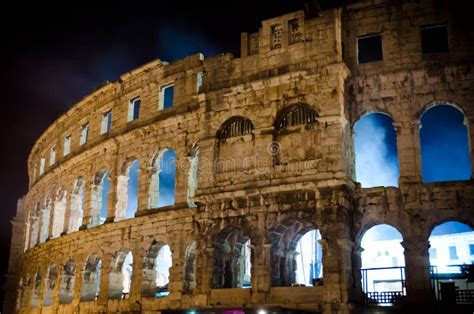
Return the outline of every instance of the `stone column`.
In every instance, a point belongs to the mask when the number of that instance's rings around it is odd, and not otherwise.
[[[41,281],[38,293],[38,300],[37,307],[39,308],[43,307],[43,296],[47,278],[47,270],[45,271],[44,269],[40,268],[37,270],[40,272],[41,276]]]
[[[140,173],[140,177],[138,191],[138,203],[137,214],[148,209],[154,207],[149,205],[151,205],[149,193],[151,184],[151,178],[152,174],[156,171],[156,168],[147,164],[143,164],[145,165],[141,165]]]
[[[406,120],[404,121],[398,121],[393,124],[397,132],[397,148],[400,170],[399,185],[406,183],[422,183],[421,166],[420,141],[419,138],[419,129],[420,125],[418,120]]]
[[[126,215],[127,204],[128,198],[128,184],[129,176],[123,175],[121,175],[117,177],[116,199],[115,208],[114,221],[119,221],[125,219]]]
[[[196,294],[209,295],[212,288],[213,264],[213,259],[214,247],[205,247],[198,252],[196,264],[196,280],[197,278]]]
[[[251,253],[251,278],[252,300],[253,303],[264,303],[266,294],[270,291],[271,285],[271,251],[272,245],[270,241],[268,244],[263,234],[262,237],[258,239],[251,239],[252,248]]]
[[[79,258],[76,262],[76,267],[74,272],[75,274],[75,280],[72,304],[73,308],[76,309],[77,314],[78,312],[78,307],[80,302],[81,294],[81,290],[83,279],[83,272],[85,264],[85,262],[81,260],[84,260]]]
[[[54,290],[53,297],[53,301],[52,305],[53,313],[56,313],[59,306],[60,298],[59,300],[61,282],[62,276],[62,266],[64,265],[57,265],[57,277],[56,277]]]
[[[132,251],[133,257],[133,267],[131,279],[130,290],[130,304],[137,302],[141,302],[141,295],[142,283],[144,263],[144,257],[146,253],[146,250],[142,248]]]
[[[109,276],[111,271],[112,260],[112,256],[108,254],[104,254],[101,258],[100,280],[99,287],[99,295],[97,300],[97,304],[101,307],[105,307],[103,308],[106,309],[108,301],[109,280]]]
[[[107,223],[114,222],[115,218],[115,211],[117,199],[117,176],[112,176],[111,172],[107,178],[109,181],[109,190],[107,204],[107,215],[106,219],[104,223]]]
[[[69,224],[71,217],[71,209],[72,193],[67,193],[66,198],[66,206],[64,215],[65,215],[64,221],[63,232],[62,231],[61,235],[64,235],[68,233],[69,231]]]
[[[51,200],[50,207],[50,212],[49,225],[47,237],[46,239],[48,240],[52,238],[53,231],[53,227],[55,222],[55,212],[56,196],[54,196],[49,199]]]
[[[400,244],[404,247],[405,263],[406,267],[405,269],[406,285],[407,303],[411,309],[418,309],[429,312],[430,306],[433,300],[432,296],[430,276],[429,251],[429,241],[424,241],[417,238],[407,238]]]
[[[92,182],[87,182],[84,178],[84,193],[83,198],[84,196],[83,203],[83,217],[81,227],[80,225],[79,230],[82,230],[87,229],[88,225],[90,224],[92,219],[91,214],[91,197],[93,185]]]

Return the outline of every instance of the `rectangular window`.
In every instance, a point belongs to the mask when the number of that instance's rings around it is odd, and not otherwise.
[[[52,147],[50,151],[49,165],[51,166],[55,164],[56,160],[56,148],[54,147]]]
[[[358,37],[357,47],[358,51],[358,63],[360,64],[377,61],[383,60],[382,43],[382,34],[372,34],[370,35],[366,35]]]
[[[301,34],[299,19],[296,18],[288,21],[288,28],[289,34],[288,32],[289,38],[289,44],[293,44],[296,43],[301,42],[302,32]]]
[[[44,173],[45,163],[45,157],[41,157],[40,160],[39,170],[39,174],[40,176]]]
[[[204,76],[203,72],[199,72],[198,74],[197,72],[196,81],[196,91],[199,93],[201,86],[202,88]]]
[[[283,47],[282,46],[282,38],[283,28],[282,24],[276,24],[271,27],[271,49],[275,49]]]
[[[456,246],[449,246],[449,250],[450,260],[457,260],[458,258],[457,253]]]
[[[85,123],[82,127],[79,140],[79,145],[84,145],[87,141],[88,139],[89,127],[88,123]]]
[[[398,265],[398,258],[395,256],[393,256],[392,259],[392,267],[397,267]]]
[[[159,99],[159,110],[165,109],[169,108],[173,106],[174,96],[174,84],[170,84],[160,88]]]
[[[101,127],[100,134],[104,134],[109,132],[111,130],[112,116],[112,112],[110,111],[108,111],[102,114]]]
[[[470,255],[474,255],[474,244],[469,244]]]
[[[139,117],[141,102],[141,101],[140,97],[138,97],[131,99],[129,102],[128,111],[127,122],[129,122],[138,119]]]
[[[436,259],[437,257],[437,252],[436,248],[430,248],[429,251],[429,258],[432,259]]]
[[[66,136],[64,140],[63,155],[64,156],[68,155],[70,153],[71,141],[71,135],[67,135],[69,136]]]
[[[447,25],[445,24],[438,24],[436,25],[430,25],[422,26],[420,32],[421,30],[421,36],[422,50],[423,54],[431,53],[444,52],[449,52],[448,34]]]

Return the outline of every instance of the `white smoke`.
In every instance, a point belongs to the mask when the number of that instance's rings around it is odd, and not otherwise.
[[[355,132],[355,149],[356,171],[356,180],[361,183],[362,187],[389,186],[398,186],[398,179],[399,175],[398,160],[396,156],[390,156],[388,147],[389,143],[386,139],[386,132],[391,131],[376,121],[383,115],[375,113],[366,116],[356,123],[354,128]]]

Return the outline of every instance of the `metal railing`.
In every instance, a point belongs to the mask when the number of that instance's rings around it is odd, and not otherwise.
[[[405,267],[385,267],[383,268],[373,268],[361,269],[362,279],[362,287],[364,294],[364,302],[367,307],[374,306],[404,306],[406,299],[406,292]]]
[[[434,266],[430,266],[431,281],[434,300],[441,303],[448,304],[474,304],[474,264],[469,265],[456,265]],[[442,268],[442,272],[439,272],[439,268]]]

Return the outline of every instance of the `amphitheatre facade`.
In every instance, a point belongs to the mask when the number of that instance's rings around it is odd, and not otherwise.
[[[264,21],[257,33],[242,33],[240,59],[226,53],[208,58],[198,53],[169,64],[156,59],[95,90],[56,120],[35,143],[28,160],[29,190],[19,201],[13,231],[4,313],[153,313],[191,310],[214,314],[226,309],[244,309],[251,314],[264,307],[282,313],[301,311],[328,313],[352,313],[364,308],[361,268],[361,239],[368,229],[382,223],[395,227],[403,236],[406,293],[403,306],[412,309],[433,305],[428,252],[430,230],[446,220],[456,220],[474,226],[474,189],[473,180],[423,183],[419,133],[421,115],[439,105],[450,105],[464,115],[468,133],[472,170],[474,139],[474,40],[472,29],[466,28],[467,14],[453,4],[427,0],[405,2],[372,0],[321,11],[298,11]],[[390,116],[395,127],[399,170],[398,187],[363,188],[356,182],[353,128],[358,119],[374,111]],[[311,285],[294,285],[296,243],[310,230],[318,230],[318,244],[322,249],[322,276]],[[426,26],[446,28],[449,51],[427,52],[419,32]],[[157,285],[157,257],[165,245],[172,255],[167,282]],[[130,168],[137,166],[136,210],[130,214]],[[163,163],[166,154],[173,154],[174,182],[165,186]],[[129,286],[125,294],[122,267],[129,252],[133,257]],[[364,56],[363,40],[381,49],[380,54]],[[160,197],[169,186],[173,187],[172,199],[163,202]],[[105,180],[110,188],[103,196]]]

